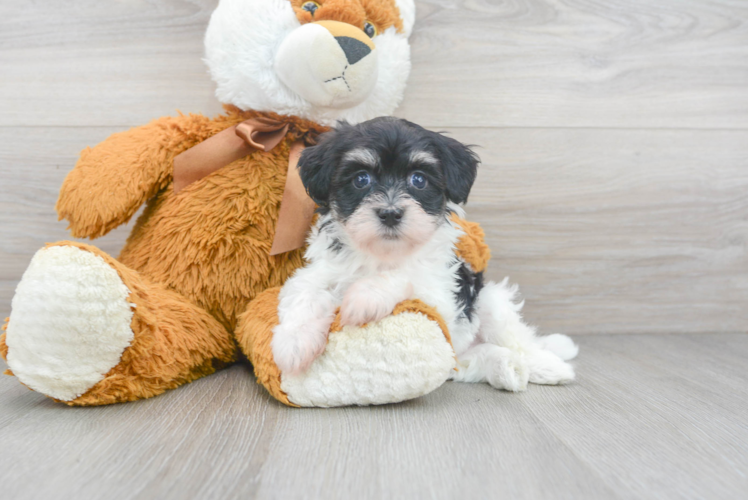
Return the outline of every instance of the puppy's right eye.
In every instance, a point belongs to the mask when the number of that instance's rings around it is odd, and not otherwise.
[[[371,182],[371,177],[369,173],[365,172],[360,172],[355,175],[353,182],[354,187],[358,189],[362,189],[368,186]]]
[[[410,181],[410,185],[419,190],[425,189],[427,185],[427,181],[424,175],[420,172],[416,172],[411,175]]]

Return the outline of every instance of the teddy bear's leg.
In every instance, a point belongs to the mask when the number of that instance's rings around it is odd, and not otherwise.
[[[287,405],[324,407],[394,403],[425,395],[440,386],[450,377],[456,366],[455,355],[446,325],[434,309],[416,300],[407,300],[398,304],[391,315],[377,322],[360,327],[348,326],[340,327],[340,313],[333,322],[325,351],[314,361],[309,369],[298,375],[283,375],[274,362],[271,347],[273,329],[278,323],[278,295],[281,288],[273,288],[265,291],[250,303],[247,311],[240,316],[236,334],[237,342],[252,363],[258,380],[275,398]]]
[[[56,400],[71,405],[101,405],[150,397],[213,372],[219,367],[235,360],[237,350],[231,334],[209,314],[180,295],[154,283],[92,246],[70,242],[60,242],[48,246],[37,252],[23,276],[12,302],[12,312],[0,341],[0,354],[6,359],[11,371],[23,384]]]

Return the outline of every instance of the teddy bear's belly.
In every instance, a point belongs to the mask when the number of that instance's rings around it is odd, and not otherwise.
[[[302,265],[303,249],[276,256],[269,255],[276,224],[285,178],[256,168],[232,164],[174,195],[170,186],[150,202],[136,224],[119,258],[122,263],[141,272],[144,276],[181,294],[208,311],[230,330],[234,329],[238,315],[245,311],[248,302],[265,289],[281,285],[295,269]]]

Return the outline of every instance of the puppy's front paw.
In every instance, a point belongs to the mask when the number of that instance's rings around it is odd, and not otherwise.
[[[367,281],[363,280],[357,282],[350,286],[345,295],[340,309],[341,319],[341,325],[352,325],[359,326],[368,323],[377,321],[391,314],[394,308],[397,303],[395,298],[384,290],[379,289]]]
[[[520,392],[526,390],[530,375],[526,361],[523,356],[517,354],[506,348],[500,347],[495,347],[492,352],[493,361],[492,366],[488,367],[487,380],[491,386],[498,389],[502,389],[513,392]]]
[[[327,318],[320,320],[313,320],[302,325],[296,324],[283,323],[275,327],[273,331],[272,350],[275,363],[282,373],[298,374],[307,370],[312,363],[325,349],[330,326],[333,318]]]

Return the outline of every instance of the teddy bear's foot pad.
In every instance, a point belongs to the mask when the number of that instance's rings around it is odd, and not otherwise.
[[[456,364],[454,351],[438,324],[418,312],[404,312],[363,327],[347,326],[330,334],[326,350],[311,366],[306,372],[299,375],[281,375],[281,389],[287,394],[289,401],[300,406],[333,407],[337,406],[382,404],[400,402],[427,394],[441,385],[451,376]]]
[[[115,269],[108,265],[102,257],[73,246],[51,246],[36,253],[17,288],[12,304],[12,312],[7,326],[6,341],[8,348],[7,362],[14,375],[29,388],[58,400],[71,401],[84,393],[100,381],[119,362],[123,352],[130,344],[133,338],[131,323],[133,312],[127,299],[130,293]]]

